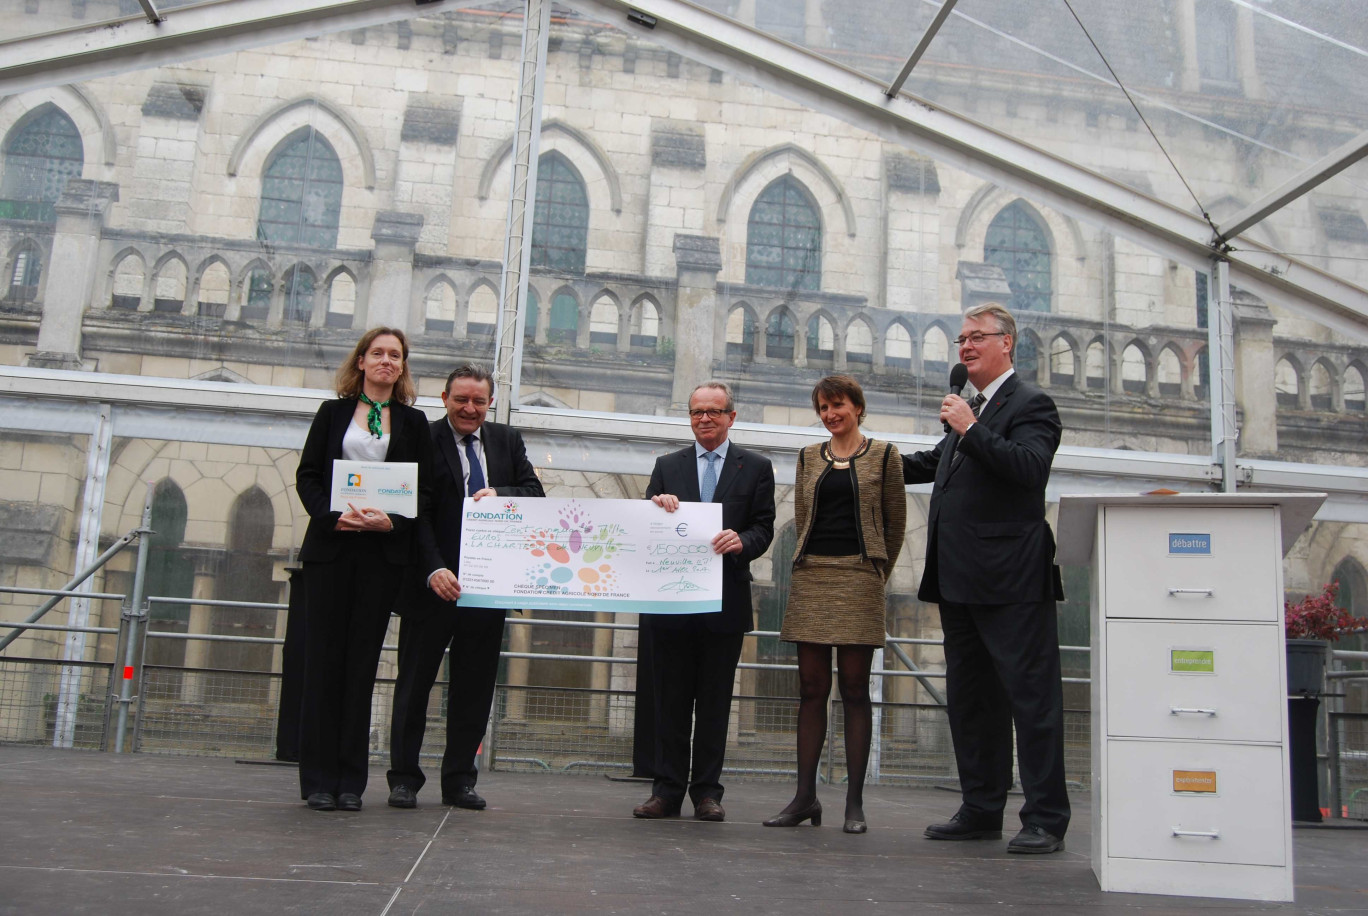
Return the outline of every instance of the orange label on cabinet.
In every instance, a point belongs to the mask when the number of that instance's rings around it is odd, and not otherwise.
[[[1177,792],[1211,794],[1215,794],[1217,790],[1217,776],[1216,771],[1200,770],[1173,770],[1172,774],[1173,780],[1173,791]]]

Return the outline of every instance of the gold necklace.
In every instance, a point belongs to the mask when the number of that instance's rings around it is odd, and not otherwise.
[[[824,457],[830,462],[835,469],[842,470],[849,468],[852,460],[864,451],[868,443],[867,437],[862,436],[859,445],[850,454],[843,458],[837,456],[829,441],[823,444]]]

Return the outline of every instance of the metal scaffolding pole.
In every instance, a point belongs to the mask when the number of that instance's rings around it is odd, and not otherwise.
[[[547,0],[527,0],[510,189],[496,338],[498,342],[494,375],[497,397],[494,405],[496,422],[507,423],[517,394],[513,383],[521,377],[522,346],[526,317],[527,274],[530,263],[531,205],[534,201],[540,141],[541,106],[545,77],[545,62],[548,49],[551,3]]]
[[[120,538],[88,566],[76,574],[46,602],[29,615],[21,625],[15,625],[11,632],[0,640],[0,651],[2,651],[28,628],[25,624],[34,624],[64,598],[73,597],[70,593],[97,571],[107,562],[136,538],[148,531],[141,527],[130,531]],[[86,623],[74,624],[69,622],[63,629],[70,630],[73,626],[86,627]],[[35,593],[36,590],[26,590],[19,593]]]
[[[1237,489],[1236,457],[1238,436],[1236,410],[1234,359],[1234,320],[1230,281],[1230,265],[1224,258],[1215,257],[1212,265],[1209,299],[1209,332],[1208,351],[1210,355],[1211,416],[1213,459],[1222,470],[1222,491],[1233,492]]]
[[[123,542],[100,560],[93,560],[97,552],[112,445],[112,406],[101,402],[95,420],[95,427],[90,436],[75,561],[78,566],[90,570],[69,587],[74,589],[128,542]],[[69,664],[62,669],[53,741],[54,747],[69,747],[73,745],[75,725],[80,693],[80,671]],[[68,608],[68,624],[72,629],[65,641],[63,656],[66,661],[81,661],[86,651],[86,634],[79,629],[88,625],[90,610],[89,598],[72,598]],[[85,585],[82,590],[89,591],[90,585]]]
[[[127,621],[124,668],[121,674],[121,685],[120,694],[117,701],[119,705],[114,753],[122,753],[127,726],[129,707],[133,699],[132,690],[134,681],[133,670],[138,645],[137,624],[140,619],[147,620],[148,612],[145,599],[146,569],[151,546],[149,537],[140,540],[132,591],[124,617]],[[143,530],[149,530],[154,490],[154,482],[148,481],[141,522]]]

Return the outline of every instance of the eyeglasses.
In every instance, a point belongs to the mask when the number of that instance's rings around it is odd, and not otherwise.
[[[710,419],[716,421],[729,413],[729,411],[722,409],[713,408],[711,409],[689,409],[689,416],[693,419],[701,419],[705,416]]]
[[[982,345],[987,337],[996,336],[1006,336],[1006,332],[987,332],[975,331],[969,335],[956,337],[952,342],[958,347],[962,347],[967,343],[971,343],[976,347]]]

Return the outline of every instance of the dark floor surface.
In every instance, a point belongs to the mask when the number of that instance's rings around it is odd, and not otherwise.
[[[374,769],[362,813],[312,813],[300,803],[293,768],[247,765],[224,759],[126,755],[0,745],[0,914],[399,914],[746,914],[887,913],[1189,914],[1208,913],[1368,914],[1368,830],[1295,829],[1297,903],[1283,904],[1101,893],[1089,865],[1088,798],[1078,797],[1066,853],[1044,856],[1008,855],[1003,841],[948,843],[925,840],[921,829],[955,811],[957,795],[932,788],[871,787],[865,794],[870,833],[860,836],[841,833],[842,788],[820,788],[828,817],[821,828],[767,829],[759,823],[786,804],[791,788],[776,782],[730,782],[727,823],[634,820],[629,811],[649,794],[647,785],[595,776],[488,773],[479,784],[491,807],[482,813],[442,807],[431,785],[415,811],[387,808],[383,771]]]

